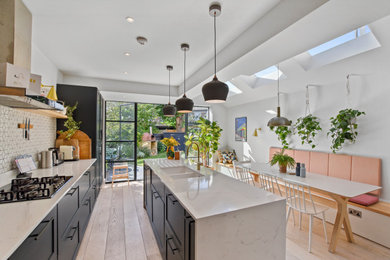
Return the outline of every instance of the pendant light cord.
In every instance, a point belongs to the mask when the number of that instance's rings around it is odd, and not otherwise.
[[[184,96],[186,92],[186,49],[184,49]]]
[[[279,84],[280,77],[279,72],[280,72],[279,67],[279,63],[277,66],[278,74],[277,72],[278,77],[277,86],[278,93],[277,95],[278,103],[278,107],[280,107],[280,91],[279,93],[280,89],[279,91],[280,85],[279,87],[280,82]]]
[[[216,72],[217,68],[216,59],[217,52],[216,45],[216,13],[214,10],[214,65],[215,73],[214,78],[216,78]]]
[[[308,116],[306,115],[311,114],[310,108],[310,104],[309,97],[310,99],[309,92],[309,85],[307,85],[306,88],[306,105],[305,116]]]
[[[171,82],[170,74],[170,70],[168,70],[169,72],[169,104],[170,102],[170,98],[171,90],[170,92],[171,85],[170,81]]]

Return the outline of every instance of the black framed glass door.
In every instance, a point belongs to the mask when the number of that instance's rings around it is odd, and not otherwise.
[[[107,182],[125,180],[137,180],[136,161],[136,152],[137,146],[136,142],[137,124],[137,108],[136,103],[112,101],[106,101],[106,123],[105,154],[105,168],[106,180]]]

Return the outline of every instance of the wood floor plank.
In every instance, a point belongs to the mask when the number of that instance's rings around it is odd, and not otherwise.
[[[108,222],[108,227],[106,247],[105,254],[105,259],[120,260],[126,259],[125,237],[124,220],[123,195],[123,187],[119,187],[112,190],[112,197],[110,210],[110,214]]]
[[[141,230],[136,209],[135,203],[131,189],[129,185],[123,187],[123,193],[124,197],[123,201],[124,213],[125,237],[126,259],[131,260],[146,260],[147,258],[145,250],[144,242],[143,242]]]

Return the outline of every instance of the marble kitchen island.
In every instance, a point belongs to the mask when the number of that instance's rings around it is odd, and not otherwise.
[[[204,167],[198,172],[195,166],[190,165],[185,161],[177,161],[162,159],[145,160],[145,204],[156,238],[162,237],[167,240],[157,239],[164,259],[195,259],[199,260],[234,259],[285,259],[286,250],[285,199]],[[174,209],[170,210],[171,204],[176,206],[178,201],[184,209],[185,214],[189,214],[194,223],[194,230],[193,241],[185,242],[190,238],[180,238],[169,218],[182,221],[180,217],[172,216]],[[159,236],[158,226],[165,227],[165,236]],[[157,214],[159,209],[156,205],[162,201],[160,208],[163,208],[165,213],[159,216]],[[150,184],[152,196],[149,200],[147,188]],[[188,250],[194,250],[190,257]],[[160,220],[162,215],[165,221]],[[192,243],[194,249],[190,249]],[[178,227],[182,226],[181,221]]]

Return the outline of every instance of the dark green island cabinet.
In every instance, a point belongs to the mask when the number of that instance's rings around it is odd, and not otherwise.
[[[32,260],[53,260],[57,259],[62,260],[66,260],[75,259],[79,247],[98,196],[103,179],[96,166],[96,161],[80,178],[65,195],[44,219],[13,254],[9,259],[12,260],[17,259],[23,260],[27,259]]]
[[[195,237],[195,221],[186,211],[180,203],[160,179],[147,164],[144,164],[144,207],[147,213],[163,259],[168,260],[195,260],[195,245],[194,241]]]

